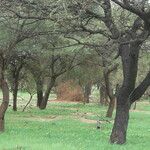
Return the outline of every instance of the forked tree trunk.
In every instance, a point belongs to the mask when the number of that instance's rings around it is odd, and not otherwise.
[[[5,113],[8,107],[9,103],[9,90],[7,82],[3,79],[0,80],[1,83],[0,83],[3,95],[3,98],[2,103],[0,107],[0,132],[3,132],[4,131],[5,119]]]
[[[110,138],[110,142],[113,143],[122,144],[126,142],[126,135],[128,124],[129,116],[129,112],[130,104],[129,97],[133,90],[134,90],[135,86],[136,79],[137,75],[138,65],[138,61],[139,51],[140,47],[138,43],[135,42],[129,45],[130,44],[128,44],[120,46],[120,50],[121,54],[120,54],[122,59],[123,69],[124,80],[122,86],[119,91],[118,94],[117,98],[117,102],[116,115],[114,124],[112,132]],[[129,40],[128,38],[127,41]]]

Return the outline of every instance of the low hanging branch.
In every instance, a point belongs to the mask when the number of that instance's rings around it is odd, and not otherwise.
[[[150,71],[149,71],[145,78],[140,84],[138,87],[134,89],[134,90],[130,95],[129,99],[131,103],[131,104],[135,102],[137,100],[142,97],[142,96],[150,85]]]

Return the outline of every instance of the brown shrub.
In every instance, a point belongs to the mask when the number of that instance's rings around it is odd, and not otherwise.
[[[83,102],[84,100],[84,95],[81,87],[72,80],[70,80],[63,83],[60,83],[57,87],[57,99],[60,100],[68,101],[79,102]]]

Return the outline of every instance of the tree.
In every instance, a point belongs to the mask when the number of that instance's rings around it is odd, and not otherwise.
[[[126,141],[126,133],[128,124],[129,114],[129,109],[132,103],[139,99],[144,93],[147,88],[150,84],[150,71],[145,78],[137,88],[135,88],[135,85],[138,68],[138,63],[139,53],[141,46],[145,40],[146,39],[147,39],[149,34],[149,30],[148,25],[150,25],[147,17],[148,13],[141,12],[139,11],[145,9],[145,2],[142,1],[140,5],[140,9],[138,9],[134,3],[132,7],[132,4],[128,1],[120,2],[114,0],[116,3],[122,6],[126,6],[124,8],[138,15],[139,16],[134,22],[130,30],[129,30],[133,37],[131,37],[127,32],[125,35],[122,40],[124,40],[121,42],[125,42],[128,44],[121,44],[119,48],[123,66],[124,80],[122,86],[119,91],[117,99],[117,108],[115,121],[111,136],[111,142],[115,143],[122,144]],[[140,30],[142,26],[141,19],[138,18],[141,17],[144,21],[144,25],[145,25],[141,33],[139,34],[140,33],[136,32]]]
[[[36,89],[35,86],[36,88],[34,80],[30,72],[28,71],[27,70],[25,76],[22,81],[21,83],[22,85],[21,91],[22,90],[28,93],[30,96],[28,101],[24,107],[22,111],[24,112],[29,104],[30,104],[33,98],[33,97],[36,93]]]
[[[55,34],[63,36],[63,40],[68,38],[70,42],[62,42],[67,45],[61,47],[60,44],[55,44],[56,38],[50,47],[51,49],[50,62],[48,67],[45,72],[48,73],[49,78],[47,87],[44,97],[42,91],[39,95],[43,98],[39,108],[43,109],[46,107],[49,94],[58,76],[59,76],[68,70],[72,69],[76,55],[69,55],[62,53],[55,53],[55,49],[63,49],[67,47],[75,46],[79,45],[88,48],[99,50],[99,54],[104,57],[108,51],[111,53],[111,49],[105,49],[109,44],[115,45],[118,49],[117,54],[115,58],[121,57],[123,72],[123,82],[117,94],[117,104],[115,121],[110,138],[110,142],[113,143],[122,144],[126,142],[126,136],[128,125],[129,115],[129,111],[131,104],[141,97],[149,86],[150,84],[150,70],[141,83],[137,87],[136,84],[139,55],[141,48],[148,38],[150,34],[150,19],[149,1],[147,0],[140,1],[118,0],[101,0],[93,1],[81,0],[83,1],[75,0],[60,1],[56,4],[52,1],[46,2],[46,5],[43,5],[42,1],[35,2],[27,1],[8,1],[1,1],[2,10],[1,8],[2,16],[2,20],[9,26],[9,32],[11,28],[10,38],[3,37],[7,41],[3,47],[2,45],[1,54],[1,63],[3,64],[1,67],[1,80],[4,97],[4,102],[6,102],[5,98],[8,98],[8,90],[4,74],[5,76],[6,65],[10,57],[11,50],[15,48],[17,44],[28,38],[31,38],[48,33],[48,35]],[[53,26],[49,31],[44,28],[39,33],[39,30],[37,22],[46,20],[49,20],[49,22],[44,21],[46,25]],[[18,21],[19,30],[8,24],[7,24],[8,18],[14,23],[17,19]],[[124,9],[119,10],[124,13],[123,17],[120,13],[116,18],[116,13],[115,8],[120,7]],[[8,106],[8,100],[4,110],[1,106],[1,120],[3,120],[4,113]],[[125,15],[131,12],[133,13],[126,20]],[[109,78],[105,79],[107,85],[109,80]],[[25,30],[22,30],[24,26],[26,26]],[[109,95],[109,89],[107,88],[107,92]],[[28,27],[30,23],[30,29]],[[40,87],[41,90],[44,87]]]
[[[114,7],[118,7],[109,1],[111,0],[100,0],[102,1],[96,1],[88,2],[84,1],[82,2],[76,1],[76,3],[71,3],[70,8],[74,15],[78,17],[76,25],[74,22],[76,29],[81,30],[84,32],[92,34],[100,34],[108,38],[113,40],[114,42],[118,43],[118,53],[116,57],[117,59],[120,55],[123,69],[123,82],[121,87],[118,92],[117,98],[117,102],[116,115],[113,129],[110,138],[111,143],[122,144],[126,142],[126,136],[128,124],[129,116],[129,111],[131,104],[141,97],[147,88],[150,84],[150,71],[140,85],[135,88],[136,78],[137,77],[139,53],[142,45],[148,37],[150,29],[149,11],[146,6],[149,6],[147,1],[143,1],[138,3],[138,8],[136,3],[126,0],[124,1],[112,0],[123,8],[139,16],[137,17],[133,15],[131,17],[133,21],[121,22],[123,21],[118,22],[120,26],[116,25],[116,20],[114,16]],[[102,25],[100,24],[96,29],[92,26],[95,19],[97,23],[97,21],[104,24]],[[80,45],[84,43],[75,39]],[[83,44],[89,45],[93,45],[88,43]],[[95,48],[96,46],[95,42],[94,44]],[[102,13],[101,8],[103,11]]]
[[[67,41],[64,41],[56,35],[55,36],[49,35],[46,36],[42,38],[44,39],[37,41],[37,47],[40,47],[40,49],[37,54],[34,55],[34,59],[30,60],[27,65],[27,67],[31,72],[33,75],[34,79],[36,83],[37,91],[37,105],[40,109],[44,109],[46,108],[50,93],[56,82],[57,78],[61,76],[61,75],[77,66],[80,63],[77,58],[79,57],[81,53],[80,53],[78,49],[74,48],[75,49],[56,48],[63,44],[62,42],[66,43],[65,42]],[[45,86],[45,81],[47,82]],[[45,89],[45,93],[44,91]]]
[[[37,31],[37,26],[33,26],[38,24],[37,21],[38,20],[31,22],[26,19],[21,19],[15,16],[11,13],[9,13],[14,11],[12,10],[18,10],[18,6],[20,7],[17,2],[15,4],[17,5],[11,5],[15,2],[13,1],[1,1],[0,5],[1,9],[0,11],[1,13],[0,20],[1,18],[0,26],[1,34],[0,39],[1,37],[1,42],[3,43],[0,47],[0,65],[1,63],[0,70],[0,79],[3,96],[3,100],[1,105],[0,108],[0,131],[3,131],[4,129],[4,119],[5,113],[8,107],[9,101],[9,90],[6,78],[5,73],[11,60],[11,57],[13,53],[13,51],[18,45],[24,41],[29,38],[35,37],[36,36],[45,34],[45,32],[40,32],[39,29]],[[30,24],[31,26],[29,27],[28,25]],[[30,9],[29,6],[28,9]]]
[[[16,111],[17,111],[17,96],[19,88],[19,83],[20,81],[23,77],[22,73],[23,74],[22,72],[21,72],[24,66],[25,66],[25,62],[28,56],[28,54],[24,52],[20,52],[14,51],[11,57],[10,64],[9,62],[8,69],[8,78],[11,85],[11,90],[13,94],[13,110]]]
[[[2,90],[3,96],[2,105],[1,103],[0,110],[0,132],[4,131],[5,114],[6,111],[8,107],[9,103],[9,90],[7,82],[4,76],[5,71],[4,66],[4,60],[1,54],[0,65],[1,63],[0,68],[0,86]]]

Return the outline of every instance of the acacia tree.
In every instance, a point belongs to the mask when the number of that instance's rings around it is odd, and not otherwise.
[[[13,53],[11,53],[14,48],[19,42],[23,40],[22,38],[18,39],[19,37],[18,35],[18,38],[14,38],[12,39],[7,37],[7,36],[11,36],[11,34],[9,34],[3,39],[2,39],[4,42],[2,47],[1,45],[0,54],[0,58],[1,56],[0,61],[0,73],[1,87],[3,95],[3,99],[2,103],[0,107],[0,131],[4,131],[4,119],[5,113],[8,107],[9,101],[9,90],[6,78],[6,70],[10,61],[11,55]],[[3,25],[2,23],[1,28],[5,29],[4,27],[4,23]],[[5,31],[7,31],[6,29]]]
[[[81,54],[78,50],[71,49],[59,48],[58,47],[63,44],[61,40],[58,36],[46,35],[48,36],[44,37],[43,38],[40,42],[38,41],[37,43],[41,43],[36,46],[41,48],[39,52],[34,55],[32,60],[31,60],[27,63],[27,67],[31,72],[33,76],[36,83],[37,93],[37,105],[40,109],[44,109],[46,108],[50,93],[56,82],[57,78],[61,76],[61,75],[77,66],[80,62],[78,58]],[[45,81],[47,82],[45,85]]]
[[[17,111],[17,96],[19,88],[19,83],[22,78],[23,78],[23,74],[25,73],[22,72],[24,65],[25,67],[25,62],[28,56],[28,54],[24,52],[23,53],[21,52],[14,51],[11,57],[10,62],[8,66],[7,73],[8,71],[8,79],[10,83],[11,86],[11,90],[13,95],[13,110],[16,111]]]
[[[29,99],[24,107],[22,111],[24,112],[29,104],[30,104],[33,98],[33,97],[36,93],[35,82],[32,75],[29,71],[26,71],[25,73],[25,77],[22,79],[21,84],[21,90],[22,90],[28,93],[29,95]]]
[[[37,24],[38,20],[30,21],[26,19],[21,19],[17,17],[13,14],[12,13],[13,10],[19,10],[20,8],[20,4],[16,2],[15,5],[11,5],[14,4],[14,1],[1,1],[0,5],[1,9],[0,11],[1,13],[0,17],[1,21],[0,24],[1,36],[0,36],[2,44],[0,47],[0,75],[1,87],[3,95],[3,99],[2,103],[0,107],[0,131],[4,131],[4,119],[5,113],[8,107],[9,101],[9,90],[5,74],[7,68],[9,63],[10,63],[11,57],[13,53],[13,50],[21,43],[25,40],[36,36],[45,34],[45,31],[41,31],[40,33],[39,28],[37,31]],[[23,6],[22,6],[23,8],[25,7]],[[28,9],[30,9],[29,6]],[[29,11],[26,12],[29,13]],[[28,26],[31,25],[30,27]]]
[[[128,10],[138,15],[139,15],[139,17],[135,19],[135,20],[132,26],[129,30],[130,34],[127,32],[125,34],[123,38],[122,36],[123,43],[119,45],[121,46],[119,48],[121,59],[122,57],[123,70],[124,78],[122,86],[118,94],[117,101],[117,108],[115,121],[111,136],[111,142],[121,144],[125,142],[126,140],[126,134],[129,116],[129,109],[132,103],[139,99],[144,93],[150,84],[150,72],[146,75],[145,79],[135,88],[136,76],[137,78],[138,64],[139,52],[144,41],[148,38],[150,30],[149,13],[145,12],[146,10],[146,1],[139,2],[139,7],[136,6],[136,2],[133,4],[127,0],[120,3],[118,3],[120,1],[114,1],[116,2],[121,5],[127,7]],[[141,19],[138,18],[141,17],[144,21],[144,28]],[[142,30],[140,33],[137,31]]]
[[[76,26],[77,29],[82,29],[82,31],[87,32],[91,34],[101,34],[108,37],[114,41],[118,43],[118,53],[116,58],[120,56],[121,58],[123,70],[123,82],[121,87],[118,92],[117,98],[117,102],[116,115],[114,124],[112,132],[110,138],[111,143],[122,144],[126,142],[126,136],[128,124],[129,116],[129,111],[131,104],[141,97],[147,88],[150,84],[150,71],[146,76],[139,86],[135,87],[136,80],[138,68],[138,63],[139,53],[142,45],[149,36],[150,28],[149,11],[146,6],[149,6],[147,1],[138,1],[138,3],[133,1],[132,2],[127,0],[124,1],[112,0],[123,8],[139,16],[132,16],[132,22],[128,21],[128,26],[125,27],[125,22],[123,22],[125,28],[120,28],[116,23],[114,15],[114,10],[116,6],[109,1],[111,0],[99,0],[97,1],[87,2],[83,1],[83,2],[76,1],[76,3],[72,3],[70,8],[74,15],[78,15],[78,19],[79,23]],[[101,25],[97,30],[93,27],[91,27],[93,24],[93,19],[102,23],[103,23],[103,29]],[[82,44],[77,40],[78,43]]]
[[[45,10],[40,4],[38,5],[33,2],[30,8],[34,9],[36,4],[36,6],[41,7],[41,12],[44,11],[44,15],[40,16],[30,13],[26,15],[22,12],[17,13],[11,10],[15,15],[20,18],[37,19],[52,19],[56,21],[66,32],[65,27],[67,28],[67,31],[73,33],[75,32],[81,35],[82,38],[81,32],[93,34],[99,34],[104,36],[118,43],[118,54],[121,58],[123,70],[123,82],[117,96],[117,104],[116,115],[114,125],[110,139],[112,143],[122,144],[126,142],[126,136],[128,124],[129,116],[129,111],[131,104],[141,97],[147,88],[150,84],[150,71],[146,76],[139,86],[135,87],[136,80],[138,68],[138,63],[139,53],[142,45],[148,37],[150,32],[150,13],[148,8],[149,4],[148,0],[139,1],[119,0],[111,0],[118,5],[137,16],[132,16],[132,22],[121,22],[120,24],[114,16],[114,12],[116,5],[109,0],[85,1],[78,1],[80,0],[72,1],[65,1],[66,8],[62,5],[57,6],[61,9],[56,9],[57,7],[56,5],[51,5],[54,7],[50,7],[50,10],[54,9],[54,11],[50,11],[48,10],[48,6]],[[77,42],[72,45],[76,45],[78,44],[83,45],[93,46],[93,44],[89,44],[89,42],[82,40],[83,41],[78,40],[73,37],[72,39]],[[59,21],[55,17],[58,15],[54,15],[54,19],[50,13],[54,14],[58,13],[61,17]],[[66,14],[66,10],[73,15],[70,20],[70,15],[61,15],[63,10],[63,14]],[[120,26],[121,23],[125,25],[122,29]],[[22,4],[29,5],[26,1]],[[72,28],[77,29],[72,32]],[[65,16],[68,18],[64,21]],[[69,25],[64,24],[69,22]],[[62,4],[61,2],[57,4]],[[94,47],[96,45],[94,42]]]

